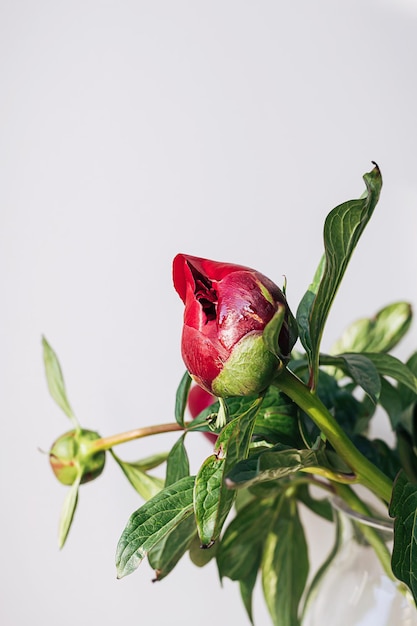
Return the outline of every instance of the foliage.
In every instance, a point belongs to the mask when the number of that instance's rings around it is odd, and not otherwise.
[[[361,513],[367,507],[355,490],[355,484],[362,484],[382,502],[395,521],[395,538],[392,559],[392,573],[407,585],[417,599],[417,559],[416,552],[417,486],[416,429],[417,403],[417,352],[405,364],[390,353],[410,328],[412,313],[409,303],[399,302],[386,305],[369,318],[358,319],[340,336],[330,354],[321,354],[320,344],[328,314],[352,254],[378,202],[383,179],[377,166],[365,176],[366,192],[361,198],[343,203],[330,212],[324,225],[324,255],[311,283],[297,310],[297,320],[300,343],[288,362],[280,362],[274,382],[258,396],[216,399],[192,421],[186,421],[187,398],[192,380],[186,371],[179,385],[171,424],[140,428],[132,432],[87,442],[87,458],[109,450],[129,481],[146,502],[131,515],[119,541],[116,556],[118,578],[132,573],[146,556],[159,580],[168,575],[187,552],[196,565],[202,566],[215,557],[220,575],[238,582],[249,621],[253,621],[252,596],[258,574],[272,622],[277,626],[296,626],[302,622],[302,597],[308,597],[306,586],[309,575],[308,538],[299,516],[303,505],[325,520],[333,518],[328,498],[336,495]],[[132,463],[121,460],[111,448],[128,440],[176,429],[180,435],[170,452]],[[44,354],[48,386],[54,400],[72,421],[76,432],[81,432],[66,395],[62,371],[55,353],[44,339]],[[194,433],[200,431],[218,434],[213,454],[203,460],[196,476],[190,476],[187,448]],[[78,473],[65,501],[61,521],[60,541],[63,545],[73,519],[81,477]],[[369,438],[369,425],[383,410],[391,423],[395,445]],[[279,357],[278,339],[283,316],[282,309],[265,329],[265,347]],[[165,480],[148,472],[166,461]],[[378,553],[379,537],[370,529],[367,539]],[[322,575],[337,551],[337,544],[318,572]]]

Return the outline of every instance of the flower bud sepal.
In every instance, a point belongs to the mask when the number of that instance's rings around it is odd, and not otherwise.
[[[218,397],[246,396],[255,395],[263,391],[271,382],[275,375],[280,363],[279,359],[268,349],[261,334],[254,332],[243,337],[235,346],[226,364],[212,383],[212,393]]]

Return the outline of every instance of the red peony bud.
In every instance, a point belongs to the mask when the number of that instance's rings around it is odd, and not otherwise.
[[[267,347],[263,339],[263,331],[280,307],[285,307],[284,319],[279,336],[279,351],[283,358],[288,356],[295,341],[290,323],[293,319],[284,295],[274,283],[259,272],[246,267],[212,261],[178,253],[174,260],[173,267],[174,285],[185,305],[182,339],[182,356],[189,372],[196,382],[209,392],[219,397],[252,395],[260,392],[270,384],[279,364],[279,359]]]

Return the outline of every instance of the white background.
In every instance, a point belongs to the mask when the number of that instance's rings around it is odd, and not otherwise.
[[[171,284],[171,260],[177,251],[253,266],[281,284],[286,274],[289,300],[295,310],[322,252],[321,232],[325,214],[336,205],[363,193],[362,175],[377,161],[385,178],[381,201],[353,259],[330,318],[323,346],[328,347],[347,323],[397,299],[416,301],[417,2],[364,0],[232,1],[120,0],[116,1],[0,0],[0,113],[1,301],[0,312],[1,396],[1,514],[0,621],[3,626],[144,623],[160,626],[167,623],[211,625],[234,615],[235,623],[247,623],[235,584],[221,588],[214,565],[199,571],[185,558],[166,581],[151,585],[152,572],[145,562],[134,575],[117,582],[113,560],[116,542],[131,512],[140,504],[136,494],[110,459],[102,478],[82,488],[76,519],[65,549],[59,553],[56,540],[58,516],[66,491],[54,478],[42,453],[70,424],[48,395],[44,377],[40,341],[43,332],[60,356],[71,402],[83,425],[108,435],[142,425],[173,420],[173,394],[184,370],[179,353],[182,306]],[[132,460],[169,447],[176,438],[167,435],[131,444],[119,453]],[[204,438],[196,436],[191,454],[194,472],[211,450]],[[316,530],[313,559],[319,554],[329,532]],[[269,623],[258,593],[254,612],[260,625]],[[415,325],[408,344],[401,348],[405,357],[417,346]]]

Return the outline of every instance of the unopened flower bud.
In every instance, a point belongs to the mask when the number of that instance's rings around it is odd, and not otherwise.
[[[295,342],[293,318],[284,295],[274,283],[262,274],[249,268],[180,254],[174,258],[173,269],[174,285],[185,305],[182,339],[182,355],[187,369],[196,382],[209,392],[219,397],[254,395],[262,391],[272,382],[280,363],[280,358],[287,358]],[[270,351],[262,336],[265,328],[279,310],[283,310],[283,319],[278,339],[279,354]]]
[[[49,454],[50,464],[55,475],[62,484],[68,485],[72,485],[75,481],[81,469],[82,473],[81,483],[85,483],[98,477],[103,470],[105,463],[105,451],[94,452],[91,449],[90,443],[100,438],[100,435],[93,431],[81,429],[69,431],[57,439],[53,445]]]

